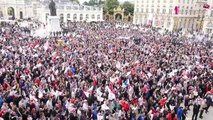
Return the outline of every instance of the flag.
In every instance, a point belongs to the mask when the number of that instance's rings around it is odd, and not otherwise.
[[[129,79],[127,79],[122,85],[123,89],[124,88],[128,87],[129,83]]]
[[[45,51],[47,51],[47,50],[49,47],[49,42],[48,41],[43,45],[45,46],[43,46]]]
[[[107,89],[109,94],[108,95],[108,99],[111,100],[115,99],[116,98],[115,95],[107,85],[107,88],[105,89]]]
[[[203,8],[208,9],[210,8],[210,5],[206,3],[203,5]]]
[[[175,12],[175,15],[178,15],[179,10],[178,6],[175,6],[175,10],[174,8]]]
[[[90,94],[89,92],[85,91],[83,92],[86,97],[88,98]]]
[[[71,71],[74,75],[75,73],[75,67],[71,67]]]

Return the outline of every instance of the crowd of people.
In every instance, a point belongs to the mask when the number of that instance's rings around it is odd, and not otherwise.
[[[83,23],[74,23],[69,25],[70,32],[65,34],[63,33],[44,38],[36,37],[26,33],[25,29],[17,25],[5,24],[1,24],[0,36],[0,119],[9,120],[111,120],[185,120],[187,116],[187,112],[191,109],[193,112],[192,120],[196,120],[204,117],[212,105],[213,95],[213,53],[212,46],[208,45],[203,42],[194,42],[197,40],[190,40],[178,37],[177,34],[169,33],[162,34],[149,28],[134,29],[130,28],[116,28],[114,24],[102,22],[89,24]]]

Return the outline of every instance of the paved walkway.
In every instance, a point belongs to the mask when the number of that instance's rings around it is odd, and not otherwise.
[[[213,120],[213,107],[211,107],[210,106],[209,111],[206,115],[205,111],[203,114],[203,119],[200,119],[198,114],[198,119],[196,120]],[[191,106],[191,111],[188,111],[187,118],[186,120],[192,120],[192,108]]]

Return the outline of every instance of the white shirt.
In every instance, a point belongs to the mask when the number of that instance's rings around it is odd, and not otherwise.
[[[97,120],[103,120],[103,115],[100,113],[98,113],[97,118]]]
[[[47,108],[52,109],[53,109],[52,102],[52,100],[48,100],[46,104],[47,106]]]

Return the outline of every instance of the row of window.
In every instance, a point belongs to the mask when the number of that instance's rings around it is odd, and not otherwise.
[[[146,8],[146,9],[141,8],[141,10],[140,12],[138,7],[136,10],[136,12],[146,13],[150,13],[165,14],[172,14],[174,10],[172,9],[167,9],[169,10],[163,9],[153,9],[155,8],[150,9]],[[189,15],[194,15],[204,13],[202,11],[198,10],[179,10],[179,14],[180,14],[184,15],[182,14]]]
[[[90,7],[80,6],[67,6],[59,5],[61,6],[56,6],[56,9],[60,9],[63,10],[66,6],[66,10],[90,10],[97,11],[95,10],[101,11],[101,8]],[[49,9],[49,6],[46,6],[45,9]]]
[[[160,7],[159,3],[157,6],[155,5],[157,4],[153,4],[149,6],[148,4],[146,5],[141,5],[141,7],[145,7],[143,6],[150,8],[148,7]],[[174,8],[173,7],[172,3],[171,5],[169,5],[170,8]],[[165,3],[162,7],[166,8],[166,7]],[[139,5],[135,6],[138,7],[139,7]],[[167,4],[167,6],[168,6],[168,5]]]
[[[156,11],[154,8],[150,10],[151,9],[146,8],[145,11],[142,7],[140,12],[138,7],[136,11],[136,12],[149,13],[155,13],[155,12],[159,14],[159,13],[166,14],[166,9],[162,9],[162,13],[160,9],[156,9]],[[168,13],[169,11],[169,14],[172,14],[173,9],[169,9]]]
[[[77,19],[77,14],[73,14],[73,19]],[[84,16],[83,18],[83,14],[80,14],[79,18],[80,16],[80,20],[83,20]],[[85,18],[88,19],[90,19],[89,14],[86,14]],[[93,13],[91,16],[91,19],[95,19],[95,15]],[[67,14],[67,18],[71,18],[70,14]],[[97,19],[99,20],[100,19],[100,15],[97,15]],[[62,14],[61,16],[63,16]]]
[[[198,0],[180,0],[177,2],[181,3],[185,3],[190,4],[191,3],[192,4]]]
[[[159,9],[160,5],[156,6],[153,4],[152,6],[146,5],[148,6],[141,5],[141,8],[148,7],[146,8],[154,7],[152,8],[157,7],[158,7]],[[181,9],[189,9],[193,9],[192,5],[191,7],[189,6],[182,6]],[[169,5],[168,7],[170,8],[174,8],[173,5]],[[163,5],[164,6],[160,6],[163,8],[167,8],[167,6]],[[138,8],[139,8],[139,5],[135,6]],[[195,6],[196,8],[196,5]],[[201,7],[201,6],[200,5],[200,7]],[[180,8],[180,7],[179,6],[179,8]],[[185,7],[186,7],[187,8],[185,8]]]
[[[144,18],[144,21],[141,20],[143,19],[137,19],[136,17],[136,22],[139,23],[151,24],[157,26],[164,26],[166,24],[167,27],[170,27],[171,23],[171,21],[169,18],[167,21],[161,20],[156,20],[153,22],[149,20],[146,19],[148,18]],[[185,27],[185,28],[192,27],[194,26],[194,22],[195,21],[191,20],[187,22],[186,19],[182,21],[179,21],[178,26]]]
[[[148,3],[152,3],[157,2],[158,3],[162,2],[165,3],[169,1],[171,3],[173,3],[174,0],[142,0],[141,2],[144,3],[144,2]],[[185,3],[190,4],[191,2],[191,4],[197,1],[198,0],[178,0],[178,3]],[[141,1],[138,0],[137,3],[138,3]]]
[[[146,17],[142,23],[142,19],[138,20],[140,19],[136,19],[137,24],[138,23],[147,24],[153,24],[151,25],[160,26],[164,26],[165,21],[157,21],[157,20],[154,22],[154,25],[153,22],[149,20],[148,21]],[[171,22],[172,21],[168,20],[166,26],[169,27],[171,26]]]
[[[92,14],[90,17],[89,14],[86,14],[85,17],[85,19],[91,19],[89,18],[94,19],[95,19],[95,14]],[[84,15],[82,14],[80,14],[79,17],[80,20],[83,20],[84,19]],[[73,19],[77,20],[75,19],[77,19],[77,14],[73,14]],[[100,17],[102,16],[98,15],[96,16],[97,20],[98,20],[102,19]],[[71,16],[68,12],[67,17],[68,20],[69,18],[70,20]],[[64,18],[64,14],[60,14],[60,18]],[[48,12],[47,14],[46,12],[46,19],[49,15]]]
[[[166,3],[168,0],[151,0],[153,1],[149,0],[143,0],[140,2],[145,3],[143,2],[150,3],[154,3],[155,2],[160,3],[161,2]],[[173,0],[169,0],[170,1],[168,2],[173,3]],[[139,3],[139,1],[136,2]]]

